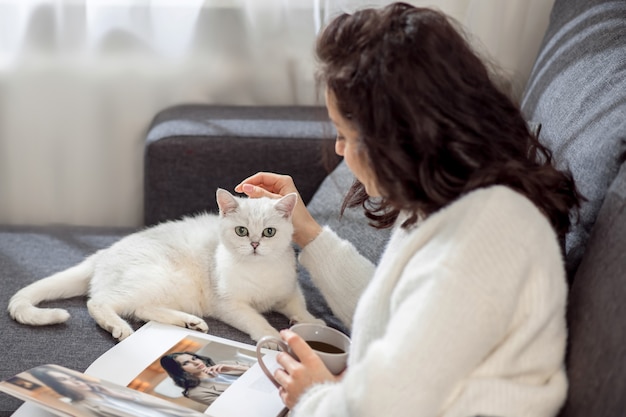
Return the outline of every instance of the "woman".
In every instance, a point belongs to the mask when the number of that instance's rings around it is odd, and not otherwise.
[[[127,389],[119,389],[89,380],[52,365],[45,365],[30,370],[31,375],[53,390],[58,394],[69,400],[73,406],[92,416],[105,417],[133,416],[138,417],[168,417],[197,416],[202,414],[181,407],[171,406],[164,400]]]
[[[294,215],[294,241],[302,248],[300,259],[335,313],[350,328],[353,342],[347,371],[335,378],[300,337],[287,330],[280,332],[300,361],[280,352],[277,359],[282,368],[275,372],[281,398],[295,416],[540,416],[555,416],[565,399],[567,382],[563,364],[566,339],[565,308],[567,288],[560,244],[581,199],[570,175],[554,169],[551,155],[530,132],[517,106],[498,89],[483,63],[446,17],[439,12],[399,3],[376,10],[372,9],[339,16],[321,33],[315,50],[321,64],[319,78],[325,84],[327,111],[337,131],[335,152],[344,158],[357,180],[343,202],[345,207],[362,205],[373,226],[395,228],[377,267],[358,254],[355,247],[315,221],[301,202]],[[296,189],[291,177],[259,172],[234,188],[252,197],[284,195]]]
[[[240,376],[249,369],[249,365],[236,362],[216,364],[211,358],[189,352],[177,352],[162,357],[160,361],[162,367],[173,380],[176,385],[184,389],[183,394],[184,396],[206,405],[210,405]]]

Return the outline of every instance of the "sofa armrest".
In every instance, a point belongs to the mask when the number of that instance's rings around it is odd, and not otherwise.
[[[217,212],[215,194],[216,188],[223,188],[231,191],[243,179],[259,171],[270,171],[292,175],[305,203],[309,201],[325,177],[341,161],[337,156],[330,156],[334,140],[334,130],[328,119],[324,108],[308,106],[278,107],[191,105],[170,107],[156,115],[150,126],[146,140],[144,190],[144,223],[148,226],[164,221],[203,211]]]

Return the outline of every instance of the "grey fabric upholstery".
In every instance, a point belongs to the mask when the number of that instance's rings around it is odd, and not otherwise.
[[[556,0],[552,10],[550,24],[529,81],[523,103],[523,109],[530,120],[542,123],[540,139],[550,147],[561,167],[569,167],[581,191],[589,200],[583,207],[581,224],[568,235],[566,243],[568,272],[572,281],[568,305],[568,321],[569,335],[567,365],[569,384],[567,402],[558,417],[623,416],[626,409],[626,333],[624,325],[626,321],[626,204],[626,167],[622,164],[626,131],[626,1],[610,1]]]
[[[44,303],[43,306],[65,308],[71,313],[70,319],[64,324],[41,327],[31,327],[14,322],[6,312],[0,315],[0,328],[2,332],[2,351],[0,366],[0,379],[4,379],[37,365],[49,363],[56,363],[82,372],[99,356],[116,344],[109,333],[101,329],[87,313],[85,297],[77,297],[69,300]],[[10,298],[17,290],[32,282],[76,264],[95,251],[107,247],[124,236],[135,231],[130,229],[107,229],[72,227],[6,227],[0,227],[0,270],[2,286],[0,290],[0,304],[6,308]],[[336,328],[343,329],[340,324],[333,316],[318,291],[307,281],[302,281],[310,311]],[[250,344],[254,343],[248,335],[218,320],[207,318],[211,334]],[[22,402],[0,392],[0,417],[9,417]],[[279,329],[290,327],[288,320],[278,313],[268,313],[266,316],[272,325]],[[133,326],[137,329],[142,323],[135,322]]]
[[[328,120],[325,109],[317,107],[237,107],[202,105],[185,105],[167,109],[157,115],[149,128],[146,144],[144,191],[144,223],[148,225],[202,211],[217,211],[215,192],[218,187],[231,191],[244,178],[259,171],[270,170],[291,175],[299,186],[299,190],[304,201],[308,202],[324,178],[339,161],[328,148],[333,146],[334,130]]]
[[[549,26],[529,80],[522,103],[523,110],[527,119],[542,124],[540,140],[552,150],[559,166],[568,168],[572,171],[580,190],[588,200],[583,206],[581,214],[581,224],[573,229],[566,239],[568,273],[572,277],[581,258],[606,190],[616,175],[619,165],[618,158],[624,147],[622,140],[626,138],[626,100],[624,94],[626,88],[626,1],[592,0],[556,0],[552,11]]]
[[[105,332],[99,329],[93,320],[86,314],[85,300],[80,297],[61,302],[47,303],[46,305],[68,309],[72,316],[68,323],[58,325],[35,328],[19,324],[11,319],[6,311],[0,315],[0,327],[2,331],[2,360],[0,366],[0,379],[6,378],[31,367],[46,363],[57,363],[82,371],[98,356],[114,345],[113,339]],[[29,283],[79,262],[88,254],[115,241],[128,231],[124,229],[46,228],[3,227],[0,231],[0,268],[2,287],[0,291],[0,304],[5,310],[11,296],[19,289]],[[0,394],[0,417],[8,416],[22,403],[6,394]]]
[[[368,225],[368,220],[364,215],[361,208],[346,209],[342,216],[340,210],[344,197],[354,180],[353,176],[345,162],[341,162],[337,167],[324,181],[308,205],[309,210],[313,216],[320,224],[328,226],[340,236],[350,241],[359,249],[360,253],[373,262],[378,262],[390,233],[389,229],[379,230]]]
[[[620,172],[609,189],[588,242],[587,248],[571,288],[568,313],[569,347],[567,362],[569,389],[568,401],[559,417],[620,416],[626,412],[626,328],[626,214],[626,165],[622,164]]]

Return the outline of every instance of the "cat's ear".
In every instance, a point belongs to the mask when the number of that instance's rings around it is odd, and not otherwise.
[[[218,188],[216,192],[216,198],[218,206],[220,211],[220,215],[224,216],[231,213],[235,212],[239,206],[237,201],[234,196],[224,189]]]
[[[283,214],[283,217],[288,218],[291,216],[296,205],[298,197],[296,193],[290,193],[281,198],[276,202],[274,207],[278,211]]]

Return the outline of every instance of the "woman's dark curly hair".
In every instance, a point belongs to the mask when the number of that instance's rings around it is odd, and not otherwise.
[[[183,370],[181,364],[175,359],[179,356],[184,355],[189,355],[195,358],[202,360],[206,366],[212,366],[216,364],[211,358],[191,352],[175,352],[161,357],[160,362],[161,366],[165,370],[176,385],[184,389],[183,394],[187,397],[188,390],[197,386],[201,383],[200,379],[193,375]]]
[[[328,25],[317,39],[316,52],[320,64],[318,79],[334,96],[339,112],[358,132],[367,160],[383,198],[375,201],[368,197],[362,184],[355,182],[345,199],[343,208],[362,205],[373,225],[380,228],[392,225],[401,209],[414,214],[402,226],[407,227],[415,223],[419,217],[432,214],[461,196],[475,189],[497,184],[508,186],[526,196],[547,216],[559,236],[563,237],[570,226],[570,210],[579,207],[581,198],[569,173],[558,171],[553,165],[552,154],[529,129],[518,106],[498,88],[491,72],[450,19],[436,10],[415,7],[404,3],[395,3],[381,9],[367,9],[339,16]]]

